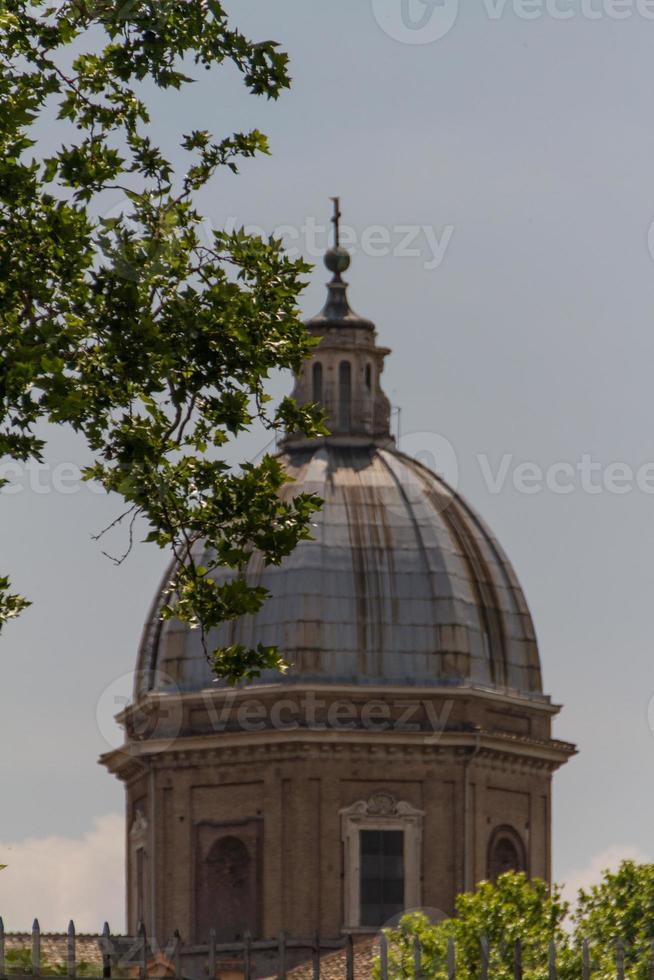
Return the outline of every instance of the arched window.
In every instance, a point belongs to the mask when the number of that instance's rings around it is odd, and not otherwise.
[[[312,401],[316,403],[323,403],[323,368],[321,362],[314,362],[312,370]]]
[[[365,370],[365,383],[367,392],[370,393],[372,389],[372,368],[370,364],[367,364]]]
[[[342,361],[339,367],[339,430],[345,432],[350,431],[351,419],[351,365],[349,361]]]
[[[218,942],[229,942],[242,939],[246,930],[256,936],[258,926],[255,864],[245,843],[239,837],[228,835],[215,841],[200,869],[197,914],[197,930],[200,940],[206,942],[211,928],[215,930]]]
[[[505,872],[514,871],[518,872],[526,870],[526,863],[524,846],[519,835],[511,826],[501,826],[494,831],[489,842],[488,855],[488,879],[495,882],[499,876]]]

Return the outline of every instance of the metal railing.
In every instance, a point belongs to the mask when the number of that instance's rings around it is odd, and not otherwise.
[[[171,941],[164,946],[149,938],[142,924],[134,937],[112,935],[106,922],[101,934],[96,937],[99,957],[93,964],[79,958],[76,928],[72,919],[60,945],[63,956],[44,958],[42,947],[46,934],[42,934],[38,920],[34,921],[28,945],[21,946],[21,952],[30,954],[27,962],[24,956],[15,963],[11,962],[13,952],[7,948],[10,935],[5,933],[4,924],[0,917],[0,980],[19,975],[25,977],[61,976],[107,980],[138,976],[139,980],[157,976],[157,968],[165,964],[164,975],[179,980],[188,975],[185,971],[185,961],[202,959],[206,962],[205,976],[216,977],[221,960],[236,958],[241,962],[244,980],[252,980],[261,975],[254,967],[258,954],[270,954],[276,964],[275,975],[284,978],[293,965],[286,965],[294,952],[307,952],[314,977],[320,977],[320,961],[325,953],[344,951],[347,980],[354,980],[354,942],[350,935],[341,940],[322,939],[317,933],[310,939],[289,938],[283,932],[276,940],[255,940],[246,932],[242,941],[223,943],[217,941],[215,930],[210,930],[208,944],[184,944],[177,929]]]
[[[42,933],[37,920],[19,949],[7,949],[17,938],[6,933],[0,917],[0,980],[7,980],[18,975],[37,979],[47,976],[83,977],[98,980],[163,977],[175,980],[199,975],[215,980],[224,968],[241,974],[244,980],[287,980],[296,976],[302,980],[321,980],[325,975],[325,956],[329,957],[329,976],[350,980],[369,980],[372,976],[372,961],[377,962],[380,980],[399,980],[408,976],[420,980],[430,980],[437,974],[449,980],[457,980],[457,949],[453,939],[449,938],[437,970],[417,936],[396,946],[384,931],[359,944],[350,933],[342,939],[324,939],[317,933],[310,939],[289,938],[282,933],[276,940],[256,940],[246,933],[242,941],[219,944],[213,929],[206,944],[184,944],[178,931],[165,947],[148,938],[142,924],[135,937],[112,935],[106,922],[100,936],[83,936],[84,944],[95,943],[97,951],[94,962],[88,962],[78,956],[78,937],[72,920],[65,935],[54,936]],[[534,968],[533,950],[526,964],[523,941],[517,940],[510,949],[500,950],[504,977],[509,961],[513,980],[523,980],[526,968]],[[593,980],[596,964],[588,941],[584,940],[576,953],[574,976],[581,980]],[[540,974],[558,980],[561,950],[553,941],[541,948]],[[477,980],[493,980],[495,969],[488,940],[482,938],[479,942]],[[611,944],[614,980],[625,980],[626,947],[619,939]],[[646,951],[648,977],[654,978],[654,943]],[[43,956],[43,942],[58,946],[56,958]],[[601,951],[606,958],[606,946]]]

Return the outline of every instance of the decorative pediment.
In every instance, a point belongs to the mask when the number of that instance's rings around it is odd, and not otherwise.
[[[344,892],[345,922],[347,928],[359,928],[361,912],[361,832],[368,830],[398,830],[404,833],[404,870],[405,908],[419,908],[421,903],[422,825],[425,811],[417,809],[407,802],[399,800],[391,793],[381,791],[372,794],[367,800],[360,800],[340,811],[342,822],[342,838],[344,846],[345,864]]]
[[[342,816],[356,819],[377,818],[418,818],[423,816],[425,812],[412,807],[407,801],[398,801],[392,794],[382,792],[371,795],[367,801],[361,800],[340,811]]]

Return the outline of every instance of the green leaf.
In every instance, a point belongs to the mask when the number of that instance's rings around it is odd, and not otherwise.
[[[190,62],[216,72],[227,62],[236,69],[250,92],[276,99],[290,83],[287,57],[273,41],[251,40],[232,25],[220,1],[190,0],[181,5],[67,1],[42,9],[30,0],[13,0],[10,11],[0,11],[0,323],[0,449],[8,459],[40,459],[44,444],[34,433],[68,426],[87,447],[89,461],[82,475],[116,497],[116,521],[97,534],[108,554],[105,533],[120,541],[112,558],[121,565],[138,539],[172,551],[179,559],[162,616],[175,616],[199,631],[218,676],[233,683],[282,666],[281,655],[271,648],[212,650],[205,637],[222,622],[257,612],[268,594],[247,579],[247,564],[256,551],[266,564],[278,564],[310,531],[311,517],[320,501],[306,494],[288,502],[280,496],[286,477],[278,461],[269,459],[233,472],[227,464],[229,441],[256,424],[317,434],[322,423],[313,407],[299,408],[286,399],[276,412],[266,389],[276,370],[298,370],[313,344],[298,316],[298,298],[308,266],[285,257],[281,243],[253,238],[243,232],[217,233],[208,248],[198,201],[216,175],[238,169],[239,161],[270,152],[266,137],[257,130],[214,135],[208,123],[186,134],[166,118],[167,136],[183,148],[184,170],[152,138],[152,106],[145,98],[155,87],[177,90],[189,100]],[[0,628],[29,604],[0,581]],[[45,126],[62,140],[58,152],[42,157],[36,136]]]

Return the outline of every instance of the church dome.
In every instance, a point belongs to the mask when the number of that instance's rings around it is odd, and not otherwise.
[[[266,567],[255,556],[247,572],[251,583],[264,586],[272,593],[258,614],[225,625],[211,638],[216,644],[277,645],[292,668],[285,676],[267,672],[260,681],[419,686],[462,684],[533,694],[541,693],[540,668],[532,621],[521,589],[504,552],[473,510],[434,473],[391,447],[322,443],[287,450],[281,458],[294,481],[285,487],[285,493],[316,492],[325,502],[316,517],[311,540],[303,541],[279,567]],[[216,686],[197,633],[175,619],[161,624],[157,601],[145,630],[138,673],[146,690],[169,679],[182,691],[195,691]]]
[[[132,702],[117,717],[125,732],[124,744],[101,757],[103,764],[126,784],[128,918],[130,935],[145,927],[153,945],[164,948],[174,925],[186,937],[181,966],[186,977],[206,978],[206,950],[212,934],[220,951],[250,935],[254,975],[283,975],[285,953],[274,954],[272,936],[286,936],[286,966],[311,960],[312,935],[328,945],[396,920],[406,909],[427,908],[454,914],[457,896],[508,868],[551,880],[552,773],[575,753],[575,746],[552,737],[552,720],[560,710],[542,691],[538,651],[527,604],[508,559],[475,512],[440,476],[398,449],[390,430],[390,405],[381,383],[387,349],[377,345],[376,325],[350,309],[344,279],[350,256],[339,245],[337,200],[334,245],[325,258],[331,276],[326,304],[306,325],[316,342],[296,375],[293,396],[298,404],[321,403],[328,435],[312,439],[298,432],[286,433],[277,456],[290,476],[279,492],[287,504],[297,493],[316,494],[324,503],[311,517],[310,534],[278,565],[266,565],[260,554],[251,555],[244,576],[270,595],[256,613],[223,624],[203,641],[199,631],[161,613],[174,603],[175,564],[168,571],[150,612],[141,643]],[[215,678],[204,651],[238,645],[247,648],[275,646],[289,666],[233,688]],[[222,585],[235,571],[215,566],[206,544],[196,540],[194,556]],[[214,964],[219,974],[235,965],[227,954]]]
[[[302,541],[280,566],[267,566],[255,555],[246,571],[251,584],[264,586],[271,595],[258,613],[224,625],[210,637],[211,647],[235,645],[277,645],[290,668],[287,673],[265,672],[257,683],[300,683],[433,686],[464,685],[543,698],[536,638],[525,598],[511,566],[494,537],[471,508],[434,473],[396,449],[390,433],[390,406],[379,381],[388,349],[377,346],[375,325],[351,311],[341,274],[349,265],[349,255],[339,247],[337,206],[336,247],[328,252],[325,263],[333,274],[324,309],[306,325],[321,342],[296,379],[294,396],[299,403],[321,402],[331,435],[317,440],[287,435],[281,458],[292,479],[283,489],[283,494],[316,493],[325,503],[314,519],[312,540]],[[160,609],[166,600],[165,587],[154,604],[141,642],[135,696],[173,686],[190,692],[217,687],[198,633],[177,620],[161,622]]]

